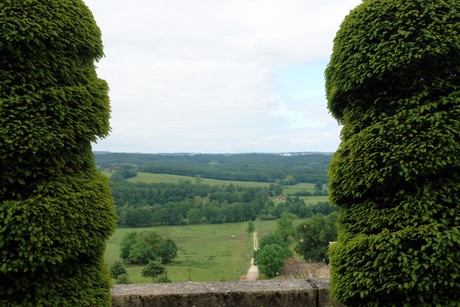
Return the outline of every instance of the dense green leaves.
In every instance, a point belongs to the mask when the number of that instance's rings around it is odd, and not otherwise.
[[[122,171],[123,175],[127,174],[126,170],[134,168],[140,171],[155,173],[173,174],[197,177],[227,180],[269,182],[280,182],[287,185],[303,182],[315,183],[319,182],[327,183],[327,169],[331,158],[330,154],[299,153],[288,156],[277,154],[262,154],[258,153],[244,154],[150,154],[128,153],[112,153],[102,152],[96,154],[96,161],[98,166],[105,169]]]
[[[300,218],[312,216],[317,213],[326,214],[338,210],[334,207],[330,206],[328,202],[320,202],[314,205],[310,204],[300,197],[286,197],[285,202],[278,203],[275,208],[274,201],[277,196],[282,194],[283,187],[273,184],[268,187],[244,187],[231,184],[225,185],[193,184],[189,181],[182,181],[178,183],[159,183],[151,184],[126,182],[123,178],[116,177],[116,183],[111,175],[111,189],[116,205],[116,210],[120,217],[119,223],[126,226],[139,227],[165,225],[197,224],[204,223],[232,223],[253,220],[257,218],[267,220],[280,218],[284,213],[293,214]]]
[[[284,266],[287,259],[292,256],[292,252],[288,249],[276,244],[270,244],[261,249],[254,252],[254,257],[255,263],[258,267],[259,271],[265,275],[270,278],[277,276],[281,270]]]
[[[166,269],[164,265],[158,261],[150,261],[147,265],[142,271],[142,276],[147,277],[151,277],[154,283],[170,283],[171,281],[167,276],[167,274]]]
[[[294,250],[298,253],[307,261],[325,261],[327,258],[327,250],[329,245],[333,242],[337,240],[337,213],[335,212],[326,216],[318,214],[308,219],[296,228],[296,238],[299,240]]]
[[[343,23],[336,37],[332,57],[326,72],[326,85],[330,111],[342,122],[346,116],[345,111],[352,104],[356,107],[371,107],[373,101],[378,100],[381,111],[395,103],[399,99],[410,98],[418,94],[449,94],[455,87],[455,82],[458,82],[458,50],[460,43],[460,26],[458,20],[458,4],[456,0],[433,1],[418,0],[414,1],[390,1],[373,0],[365,2],[350,13]],[[430,89],[437,88],[435,93]]]
[[[109,105],[107,84],[96,76],[94,61],[102,57],[102,46],[99,29],[94,21],[91,13],[81,0],[35,1],[1,1],[0,6],[0,94],[0,166],[2,173],[0,180],[0,199],[25,197],[22,187],[26,185],[34,185],[41,177],[62,175],[62,166],[69,164],[74,168],[87,167],[85,159],[81,159],[79,152],[85,150],[88,142],[107,135],[109,130]]]
[[[260,272],[270,278],[274,277],[279,274],[279,273],[284,266],[288,258],[294,256],[290,248],[290,237],[293,232],[292,217],[291,215],[285,215],[277,222],[277,231],[269,233],[260,239],[258,246],[258,250],[254,251],[253,255],[255,264],[257,265]]]
[[[119,276],[123,275],[127,275],[127,273],[126,269],[123,264],[122,261],[115,261],[110,267],[110,273],[112,278],[118,279]]]
[[[453,0],[434,1],[366,0],[346,17],[335,39],[333,52],[326,74],[326,86],[329,108],[332,113],[343,126],[340,145],[330,165],[330,200],[341,208],[339,216],[339,242],[330,249],[333,295],[339,301],[353,306],[398,304],[403,305],[456,305],[460,303],[460,266],[456,260],[460,249],[458,235],[460,224],[459,187],[460,173],[460,37],[460,2]]]
[[[0,114],[0,306],[56,306],[77,305],[108,306],[110,302],[110,277],[103,261],[105,242],[114,229],[115,217],[107,179],[97,173],[91,149],[91,141],[106,136],[109,130],[109,104],[107,84],[96,76],[94,62],[103,56],[100,32],[90,11],[81,0],[35,0],[21,1],[5,0],[0,3]]]
[[[125,235],[120,244],[120,257],[127,262],[138,264],[146,264],[152,261],[158,261],[164,264],[170,263],[176,258],[178,249],[174,241],[163,237],[154,231],[145,231],[143,232],[130,232]]]

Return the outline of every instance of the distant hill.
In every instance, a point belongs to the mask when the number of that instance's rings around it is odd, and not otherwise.
[[[206,178],[229,180],[271,182],[281,182],[285,184],[294,184],[299,182],[316,183],[327,183],[327,170],[331,159],[332,153],[297,152],[293,153],[256,153],[222,154],[182,153],[149,154],[139,153],[126,153],[94,152],[97,166],[101,169],[108,171],[138,171],[189,176],[199,176]]]

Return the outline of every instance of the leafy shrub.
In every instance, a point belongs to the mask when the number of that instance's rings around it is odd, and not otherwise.
[[[171,281],[167,276],[167,274],[166,269],[164,265],[158,261],[150,261],[147,265],[142,271],[142,276],[147,277],[151,277],[154,283],[170,283]]]
[[[119,275],[116,281],[117,284],[131,284],[131,282],[129,278],[128,274],[124,273],[126,274],[123,274]]]
[[[122,262],[120,261],[115,261],[115,262],[110,268],[111,277],[117,279],[120,275],[127,274],[127,272]]]

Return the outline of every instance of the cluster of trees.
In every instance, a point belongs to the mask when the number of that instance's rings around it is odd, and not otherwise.
[[[255,263],[258,265],[259,271],[270,278],[276,276],[284,266],[287,259],[293,256],[291,249],[294,245],[294,250],[307,261],[312,262],[327,261],[327,252],[330,242],[337,241],[337,211],[327,215],[317,214],[311,217],[296,227],[293,225],[293,221],[296,217],[290,214],[284,214],[278,222],[276,231],[268,234],[259,241],[259,249],[253,253]],[[248,230],[250,229],[248,224]]]
[[[258,267],[259,271],[270,278],[277,276],[282,268],[283,268],[287,259],[293,256],[290,246],[292,242],[293,230],[293,226],[292,222],[295,217],[288,214],[284,214],[278,223],[276,231],[268,234],[259,240],[258,249],[253,254],[254,262]]]
[[[136,264],[147,264],[151,261],[158,261],[163,264],[167,264],[173,261],[176,257],[178,248],[173,240],[165,238],[154,231],[145,231],[141,232],[131,232],[127,233],[120,243],[120,258],[129,263]]]
[[[142,270],[141,273],[142,276],[152,278],[152,283],[170,283],[171,281],[167,275],[166,268],[164,264],[157,260],[150,261]],[[130,284],[131,282],[128,275],[125,265],[122,261],[115,261],[110,267],[111,277],[116,280],[116,284]]]
[[[179,183],[158,183],[154,184],[130,183],[122,179],[111,183],[112,194],[115,200],[116,211],[120,218],[119,224],[134,227],[211,223],[231,223],[252,220],[259,218],[265,220],[280,218],[283,213],[291,213],[301,218],[311,216],[317,213],[326,214],[336,209],[329,206],[327,202],[322,202],[315,205],[306,205],[303,199],[299,197],[287,197],[285,201],[276,206],[271,198],[282,193],[282,186],[274,184],[268,187],[244,187],[232,185],[218,186],[183,181]]]
[[[124,153],[100,153],[96,152],[95,156],[98,167],[107,170],[123,170],[124,176],[131,176],[133,170],[154,173],[159,173],[192,176],[200,175],[205,178],[228,180],[265,182],[278,182],[288,186],[299,182],[318,183],[324,183],[328,182],[327,169],[331,159],[331,154],[300,154],[288,156],[284,156],[277,154],[172,154],[146,154]]]
[[[171,282],[167,275],[166,269],[165,265],[172,262],[177,256],[178,247],[173,240],[164,237],[154,231],[145,231],[141,232],[128,232],[123,238],[120,243],[120,258],[124,261],[116,261],[110,268],[112,278],[116,279],[117,283],[124,284],[131,283],[124,265],[126,263],[145,265],[142,271],[142,276],[147,277],[151,277],[154,283],[164,283]]]

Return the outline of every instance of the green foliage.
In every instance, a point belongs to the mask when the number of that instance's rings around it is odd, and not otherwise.
[[[154,283],[167,283],[171,282],[167,276],[166,269],[164,265],[158,261],[150,261],[147,265],[142,271],[142,276],[147,277],[151,277]]]
[[[153,277],[153,282],[156,283],[170,283],[172,282],[169,278],[166,272],[162,274],[154,278]]]
[[[203,281],[217,281],[223,278],[229,281],[236,281],[239,276],[246,274],[253,250],[252,237],[246,234],[247,221],[233,224],[214,224],[179,226],[164,226],[152,228],[118,228],[107,243],[106,258],[107,263],[112,264],[120,258],[120,242],[127,233],[135,231],[139,232],[153,230],[165,237],[172,239],[178,245],[178,255],[172,263],[166,265],[168,272],[168,277],[175,282],[185,282],[190,280],[198,282]],[[132,283],[147,283],[152,281],[141,276],[142,265],[128,265],[126,268]],[[275,229],[275,223],[255,221],[257,227],[261,226],[260,233],[261,237],[267,231]]]
[[[295,250],[298,253],[307,261],[323,261],[327,259],[327,250],[330,243],[337,240],[337,218],[338,214],[335,212],[326,216],[318,214],[308,219],[303,223],[297,226],[296,230],[297,244]]]
[[[189,181],[180,181],[176,183],[138,183],[126,182],[118,172],[111,176],[111,190],[116,202],[116,210],[120,217],[119,223],[124,226],[132,226],[139,227],[163,225],[175,225],[209,223],[231,223],[254,220],[258,218],[263,219],[276,219],[286,213],[292,213],[299,217],[308,217],[318,213],[326,214],[338,210],[325,202],[313,204],[314,199],[322,199],[313,197],[306,199],[298,197],[287,197],[285,202],[280,203],[275,207],[274,200],[280,192],[280,187],[274,184],[264,187],[246,187],[229,184],[193,184]]]
[[[154,231],[145,231],[141,232],[131,232],[127,233],[120,243],[120,257],[126,261],[135,264],[146,264],[151,261],[155,261],[157,260],[165,264],[172,262],[177,255],[177,251],[178,249],[174,241],[170,239],[166,239]]]
[[[255,226],[253,221],[249,221],[247,227],[246,231],[249,233],[251,233],[255,231]]]
[[[178,247],[174,241],[168,238],[169,239],[164,240],[159,250],[158,249],[158,254],[161,260],[162,265],[163,264],[167,264],[172,262],[177,256]]]
[[[284,266],[287,259],[293,256],[293,254],[289,247],[289,240],[286,240],[285,233],[279,230],[280,228],[280,222],[278,220],[276,232],[270,232],[259,240],[259,250],[254,251],[253,255],[255,264],[258,266],[260,272],[261,272],[270,278],[275,277]],[[285,225],[288,221],[290,226],[289,230],[293,228],[292,223],[291,216],[285,216],[284,220],[281,224]]]
[[[292,252],[287,248],[283,246],[276,244],[269,244],[258,250],[254,252],[254,259],[255,263],[258,267],[259,271],[268,277],[272,278],[278,275],[280,271],[284,266],[287,259],[292,256]]]
[[[117,261],[111,265],[110,268],[111,277],[117,279],[118,279],[120,275],[127,274],[127,272],[124,266],[122,261]]]
[[[141,226],[195,224],[204,222],[211,223],[238,222],[256,219],[257,214],[270,206],[275,207],[269,197],[273,196],[275,187],[262,188],[242,187],[232,185],[222,186],[203,184],[193,184],[187,180],[177,183],[161,183],[151,184],[123,182],[121,176],[117,175],[117,182],[112,182],[112,192],[116,202],[116,208],[120,216],[120,224],[124,225],[141,227]]]
[[[96,75],[94,62],[103,56],[100,32],[88,7],[80,0],[19,1],[5,0],[0,3],[0,114],[0,306],[53,306],[76,305],[110,306],[110,275],[103,262],[105,242],[113,231],[115,223],[113,203],[106,178],[97,173],[91,149],[91,142],[109,133],[109,104],[107,84]]]
[[[105,169],[118,170],[128,165],[137,166],[139,171],[154,173],[190,176],[195,178],[194,182],[200,182],[205,178],[245,181],[268,182],[280,182],[284,184],[294,184],[298,182],[307,182],[314,183],[318,181],[327,182],[327,168],[331,158],[331,154],[317,154],[313,153],[301,154],[294,154],[290,156],[284,156],[277,154],[195,154],[191,155],[183,154],[146,154],[124,153],[96,153],[97,166]]]
[[[120,243],[120,258],[125,260],[128,259],[132,247],[136,242],[138,234],[136,231],[132,231],[125,234]]]
[[[116,281],[117,284],[131,284],[131,280],[129,278],[128,274],[123,274],[119,275]]]
[[[460,193],[460,141],[460,2],[456,0],[430,1],[366,0],[346,17],[335,39],[333,52],[326,74],[326,86],[329,108],[343,127],[341,134],[341,144],[330,165],[330,200],[340,208],[338,242],[330,250],[333,296],[338,301],[352,306],[375,305],[460,305],[460,264],[457,259],[460,248],[460,207],[458,201]]]
[[[276,232],[270,232],[264,236],[259,240],[259,249],[263,249],[266,246],[275,244],[287,249],[289,248],[289,244],[287,243],[279,232],[275,231]]]
[[[166,269],[164,265],[157,261],[150,261],[142,271],[142,276],[154,278],[164,273],[165,273]]]
[[[283,214],[281,218],[278,222],[277,224],[277,228],[276,232],[279,233],[282,238],[282,240],[288,244],[291,243],[294,232],[293,222],[296,218],[294,215],[290,214]]]

